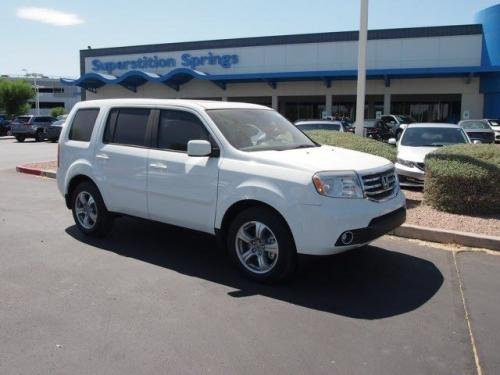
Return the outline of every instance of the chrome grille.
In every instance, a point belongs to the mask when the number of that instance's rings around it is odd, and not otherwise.
[[[397,180],[394,169],[391,169],[386,171],[378,173],[361,176],[362,181],[363,185],[363,189],[366,197],[373,200],[380,201],[390,197],[394,194],[398,186]]]

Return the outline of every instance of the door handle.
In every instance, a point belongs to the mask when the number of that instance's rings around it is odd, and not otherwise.
[[[162,163],[151,163],[148,165],[152,168],[157,169],[163,169],[161,170],[167,169],[167,165],[166,165]]]
[[[97,155],[96,153],[96,159],[107,160],[109,159],[109,156],[106,154],[102,153],[98,153]]]

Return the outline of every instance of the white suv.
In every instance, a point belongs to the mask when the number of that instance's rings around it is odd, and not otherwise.
[[[103,235],[110,230],[114,215],[122,214],[149,219],[214,234],[227,249],[238,267],[248,276],[259,281],[278,281],[290,276],[295,268],[298,254],[329,255],[362,246],[403,223],[406,215],[405,198],[400,191],[393,164],[385,159],[354,151],[316,144],[277,112],[266,107],[253,104],[184,100],[140,99],[113,99],[81,102],[72,109],[60,137],[57,178],[59,190],[64,196],[79,229],[87,235]]]

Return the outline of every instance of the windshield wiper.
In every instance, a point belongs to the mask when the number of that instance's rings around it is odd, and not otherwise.
[[[288,148],[285,150],[290,150],[306,148],[319,147],[319,146],[314,144],[312,145],[308,145],[302,144],[304,145],[293,146],[295,147]]]

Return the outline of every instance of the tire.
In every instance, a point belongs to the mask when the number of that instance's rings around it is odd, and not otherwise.
[[[41,130],[38,130],[35,134],[35,140],[36,142],[40,142],[44,140],[43,133]]]
[[[21,143],[25,141],[25,137],[23,136],[17,136],[15,137],[17,141]]]
[[[86,235],[96,237],[104,237],[111,229],[113,222],[113,217],[107,210],[101,195],[97,187],[91,181],[84,181],[78,185],[71,194],[71,208],[73,213],[73,217],[78,228]],[[88,215],[88,219],[83,218]],[[86,200],[87,205],[83,204]]]
[[[282,217],[270,209],[259,207],[247,209],[238,214],[229,227],[227,238],[227,249],[231,258],[239,270],[247,277],[258,282],[269,283],[275,283],[283,281],[292,276],[296,268],[297,262],[297,254],[293,238],[286,223]],[[265,251],[266,247],[273,251]],[[257,231],[261,233],[257,237]],[[243,236],[248,240],[242,240]]]

